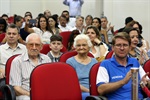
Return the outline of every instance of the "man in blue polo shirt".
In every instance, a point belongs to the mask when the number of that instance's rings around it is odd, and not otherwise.
[[[139,81],[139,83],[142,77],[145,78],[146,81],[149,85],[148,79],[145,74],[146,74],[142,67],[140,65],[138,61],[134,58],[129,57],[126,55],[128,55],[131,42],[130,38],[128,34],[123,32],[119,32],[121,33],[116,34],[113,39],[112,42],[112,48],[114,52],[114,54],[112,58],[105,60],[102,62],[99,68],[97,76],[97,82],[98,91],[100,95],[105,95],[108,99],[109,100],[122,100],[120,99],[127,100],[131,100],[132,89],[131,84],[132,83],[131,78],[131,73],[130,69],[133,67],[135,67],[139,68],[139,73],[138,77]],[[138,87],[138,97],[139,99],[143,99],[143,96],[142,91],[140,85]]]

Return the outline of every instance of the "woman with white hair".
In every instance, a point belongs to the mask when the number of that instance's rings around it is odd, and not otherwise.
[[[82,100],[85,100],[86,97],[90,95],[89,92],[89,73],[92,66],[96,63],[97,63],[97,60],[94,58],[89,57],[88,54],[90,49],[92,45],[92,44],[89,37],[88,36],[84,34],[79,34],[81,35],[77,35],[74,40],[74,44],[73,44],[75,48],[76,52],[77,50],[77,55],[74,56],[68,59],[67,59],[66,63],[70,64],[76,71],[79,81],[81,90],[82,92]]]

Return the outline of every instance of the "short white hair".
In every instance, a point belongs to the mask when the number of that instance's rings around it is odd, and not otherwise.
[[[26,43],[28,43],[30,38],[33,38],[38,37],[40,40],[42,44],[42,38],[40,37],[41,36],[36,33],[30,33],[26,38]]]
[[[88,36],[84,34],[80,34],[75,37],[73,46],[76,47],[76,44],[78,40],[83,40],[81,39],[87,40],[87,43],[89,47],[92,47],[92,44],[90,39],[89,36]]]

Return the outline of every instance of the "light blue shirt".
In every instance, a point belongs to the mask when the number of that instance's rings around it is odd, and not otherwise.
[[[91,62],[86,65],[80,63],[76,61],[77,60],[73,57],[72,57],[68,59],[67,59],[66,63],[70,64],[76,71],[79,81],[80,84],[89,89],[89,73],[92,66],[96,63],[97,63],[97,60],[95,58],[91,58]]]
[[[81,15],[81,10],[82,4],[85,2],[82,0],[64,0],[63,3],[64,4],[68,6],[69,6],[69,15],[72,16],[77,16]]]

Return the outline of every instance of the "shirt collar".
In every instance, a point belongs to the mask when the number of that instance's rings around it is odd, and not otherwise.
[[[23,55],[23,61],[29,61],[29,57],[27,52],[26,51]],[[39,61],[43,60],[44,58],[41,53],[40,55],[39,53]]]
[[[11,49],[11,48],[8,44],[7,42],[4,44],[5,46],[6,51],[7,49]],[[20,48],[20,44],[18,42],[16,48]]]
[[[115,55],[112,55],[114,56],[110,58],[110,61],[114,63],[117,67],[122,67],[122,65],[120,65],[117,61],[115,57]],[[129,59],[131,59],[128,55],[127,58],[127,65],[124,67],[133,66],[133,64],[132,60]]]

